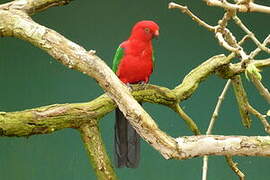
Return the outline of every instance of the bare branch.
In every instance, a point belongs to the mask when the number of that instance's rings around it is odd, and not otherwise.
[[[233,18],[236,24],[246,33],[260,49],[268,53],[270,53],[270,49],[266,47],[262,44],[259,41],[254,34],[254,33],[251,32],[243,23],[240,19],[240,18],[235,15],[234,14]]]
[[[226,28],[227,24],[228,21],[235,15],[235,11],[229,10],[227,10],[224,14],[223,19],[219,20],[218,25],[214,26],[212,26],[206,23],[202,20],[196,16],[185,6],[180,5],[173,2],[169,3],[169,9],[176,8],[180,9],[182,13],[184,13],[188,15],[196,22],[208,30],[215,33],[215,36],[218,40],[220,45],[222,46],[229,51],[233,52],[241,56],[243,60],[249,59],[247,55],[244,51],[242,47],[237,43],[236,39],[229,29]]]
[[[197,22],[200,26],[202,26],[212,32],[216,31],[215,30],[215,27],[208,24],[199,18],[190,11],[187,6],[183,6],[175,3],[174,2],[170,2],[168,6],[169,9],[173,9],[175,8],[180,9],[181,12],[185,14],[186,14],[191,17],[193,21]]]
[[[253,51],[251,52],[249,56],[250,56],[251,60],[252,59],[263,49],[259,47],[257,48]],[[268,35],[265,39],[262,45],[263,47],[267,47],[266,46],[270,41],[270,35]]]
[[[255,86],[256,88],[259,92],[265,99],[270,105],[270,94],[267,88],[263,85],[261,81],[256,78],[252,75],[251,76],[251,80]]]
[[[235,163],[232,158],[231,156],[225,156],[226,160],[230,167],[236,174],[239,178],[241,180],[245,180],[245,176],[243,172],[241,172],[241,170],[237,167],[238,163]]]
[[[215,6],[220,7],[226,9],[234,10],[240,12],[257,12],[266,13],[270,13],[270,7],[265,6],[253,3],[252,1],[249,1],[249,3],[238,4],[234,4],[230,3],[225,0],[204,0],[207,4],[209,6]]]
[[[229,87],[231,83],[231,80],[228,80],[226,83],[222,92],[218,98],[218,101],[215,108],[210,121],[206,134],[209,135],[213,132],[212,131],[213,128],[219,113],[221,106],[222,103],[224,99]]]
[[[230,78],[225,85],[223,90],[221,94],[218,98],[218,101],[215,108],[213,113],[207,130],[206,135],[210,135],[215,123],[219,113],[221,106],[222,103],[225,97],[226,93],[227,92],[229,87],[231,83],[231,82]],[[208,163],[208,156],[204,156],[203,159],[203,165],[202,180],[206,180],[207,179]]]
[[[179,105],[180,104],[176,104],[172,109],[181,117],[182,117],[185,122],[194,134],[197,135],[201,134],[196,124],[184,111]]]
[[[185,159],[195,157],[200,157],[206,155],[222,155],[222,156],[226,155],[230,156],[241,155],[251,155],[251,154],[260,156],[261,155],[266,156],[270,156],[270,150],[269,146],[270,136],[253,136],[249,137],[243,136],[227,136],[205,135],[200,135],[198,136],[193,136],[177,138],[176,141],[180,151],[180,156],[176,156],[176,158]]]
[[[270,126],[264,115],[263,115],[260,113],[249,104],[247,106],[248,111],[254,115],[259,119],[261,120],[261,124],[262,123],[264,127],[266,132],[269,134],[270,134]]]
[[[216,34],[216,38],[218,39],[220,45],[222,46],[229,51],[234,52],[238,54],[239,54],[238,49],[238,48],[233,47],[230,45],[229,44],[224,38],[222,33],[221,32],[217,32]]]

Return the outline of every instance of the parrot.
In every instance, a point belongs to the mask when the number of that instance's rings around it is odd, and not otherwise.
[[[158,24],[153,21],[147,20],[143,20],[136,23],[131,30],[129,38],[121,43],[118,47],[114,56],[112,69],[117,76],[122,82],[128,86],[131,84],[144,84],[149,82],[149,78],[153,71],[154,61],[154,57],[152,43],[152,39],[159,37],[159,28]],[[115,127],[114,125],[115,133],[114,141],[115,157],[115,164],[117,168],[125,167],[130,168],[137,168],[139,164],[140,154],[140,137],[119,109],[120,108],[116,108],[115,113]]]

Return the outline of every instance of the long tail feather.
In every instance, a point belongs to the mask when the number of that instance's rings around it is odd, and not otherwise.
[[[117,168],[126,167],[130,168],[134,168],[138,167],[140,156],[140,137],[134,129],[130,124],[121,111],[117,108],[116,107],[115,114],[116,121],[115,124],[115,163]]]

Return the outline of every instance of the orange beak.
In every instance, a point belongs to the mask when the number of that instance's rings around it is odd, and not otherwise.
[[[159,35],[159,30],[156,30],[154,33],[154,34],[157,38]]]
[[[159,30],[156,30],[154,33],[154,37],[157,38],[158,38],[159,34]]]

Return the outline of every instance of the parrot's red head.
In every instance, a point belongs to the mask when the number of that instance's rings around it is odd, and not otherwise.
[[[132,29],[130,39],[139,39],[145,41],[149,41],[153,39],[154,38],[159,36],[159,27],[155,22],[147,20],[143,20],[136,23]]]

